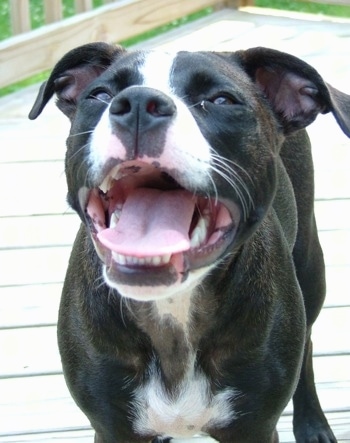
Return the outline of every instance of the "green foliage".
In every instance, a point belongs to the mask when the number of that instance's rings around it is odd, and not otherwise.
[[[350,6],[340,5],[321,3],[317,3],[312,1],[300,0],[295,1],[283,0],[255,0],[255,6],[286,10],[298,12],[310,13],[315,14],[321,14],[331,16],[336,16],[341,17],[350,18]]]

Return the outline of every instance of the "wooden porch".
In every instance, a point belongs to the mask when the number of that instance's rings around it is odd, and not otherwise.
[[[0,443],[92,442],[92,433],[87,420],[75,405],[68,392],[63,379],[56,341],[56,320],[61,288],[72,243],[79,224],[78,218],[68,207],[65,201],[66,190],[63,161],[68,124],[52,102],[37,121],[31,122],[26,118],[39,87],[34,86],[0,100],[0,204],[2,208],[0,218]],[[325,306],[314,328],[314,361],[317,386],[321,402],[339,442],[350,442],[350,302],[348,281],[350,270],[350,142],[340,130],[329,115],[320,117],[308,130],[313,143],[316,178],[316,209],[319,230],[327,265],[328,291]],[[350,21],[245,7],[240,9],[221,9],[202,19],[143,43],[142,47],[172,50],[233,50],[257,46],[268,46],[297,55],[313,65],[330,84],[350,94]],[[291,408],[289,405],[279,424],[280,440],[287,443],[294,441],[291,425]]]

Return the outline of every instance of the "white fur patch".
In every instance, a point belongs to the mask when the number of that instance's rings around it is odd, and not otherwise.
[[[224,428],[236,415],[232,408],[232,399],[237,393],[232,389],[226,389],[215,395],[211,395],[209,382],[202,372],[194,369],[194,362],[190,362],[188,370],[176,393],[172,395],[168,394],[163,385],[160,376],[154,366],[150,371],[150,377],[147,383],[136,390],[133,414],[135,418],[134,423],[134,430],[141,434],[151,432],[175,438],[189,438],[201,433],[205,433],[207,427],[213,425]]]
[[[169,96],[175,103],[177,110],[177,114],[168,130],[163,153],[159,159],[160,163],[171,168],[175,168],[188,174],[186,185],[196,188],[205,187],[209,182],[211,155],[211,149],[209,144],[203,136],[191,112],[183,101],[181,97],[176,96],[175,92],[171,86],[173,73],[173,68],[176,54],[163,53],[155,51],[151,52],[146,55],[145,62],[141,69],[144,81],[143,86],[154,88]]]
[[[103,267],[103,275],[104,279],[109,286],[118,290],[118,291],[123,297],[141,301],[147,301],[164,300],[164,307],[166,304],[168,299],[171,298],[186,297],[182,294],[189,294],[203,279],[207,275],[211,268],[215,267],[215,262],[213,265],[204,267],[199,269],[192,270],[185,281],[181,282],[180,280],[172,285],[168,286],[163,285],[149,286],[143,286],[131,285],[133,286],[113,282],[115,281],[109,279],[106,266]]]
[[[159,90],[167,95],[172,96],[173,92],[171,86],[171,79],[173,64],[176,57],[176,53],[172,54],[165,52],[155,51],[151,51],[147,53],[143,64],[140,69],[140,72],[143,78],[143,86],[145,86]]]

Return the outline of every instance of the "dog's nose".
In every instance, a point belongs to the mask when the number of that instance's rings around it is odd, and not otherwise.
[[[176,106],[173,100],[161,91],[151,88],[139,86],[133,86],[124,90],[115,97],[110,106],[110,115],[111,123],[119,129],[126,130],[129,132],[142,134],[147,131],[155,129],[161,126],[167,126],[176,113]]]

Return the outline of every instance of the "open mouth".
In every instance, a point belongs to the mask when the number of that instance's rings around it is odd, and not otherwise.
[[[180,186],[170,173],[157,166],[138,161],[123,163],[113,168],[105,178],[99,187],[80,194],[80,202],[85,211],[88,224],[98,254],[105,264],[109,280],[132,285],[168,285],[185,280],[189,271],[213,264],[224,252],[233,239],[239,222],[239,208],[231,203],[229,210],[225,204],[217,199],[191,192]]]

